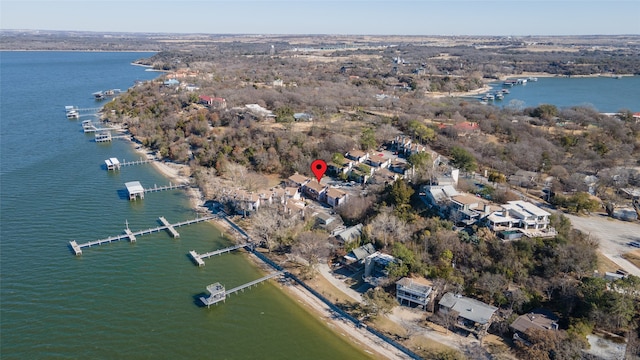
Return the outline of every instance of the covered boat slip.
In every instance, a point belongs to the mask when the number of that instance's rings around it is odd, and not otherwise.
[[[129,200],[144,199],[144,196],[145,190],[139,181],[131,181],[133,182],[129,182],[125,183],[126,188],[129,195]]]
[[[107,169],[113,171],[118,170],[121,168],[121,164],[119,160],[116,158],[108,158],[110,159],[106,159],[105,162]]]

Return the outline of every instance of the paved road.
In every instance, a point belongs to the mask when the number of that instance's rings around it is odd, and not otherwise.
[[[608,258],[617,264],[624,270],[636,276],[640,276],[640,269],[630,262],[621,257],[621,254],[637,249],[627,244],[633,241],[640,242],[640,225],[636,223],[620,221],[603,215],[579,216],[564,214],[570,220],[574,228],[591,235],[595,237],[599,240],[599,250]]]

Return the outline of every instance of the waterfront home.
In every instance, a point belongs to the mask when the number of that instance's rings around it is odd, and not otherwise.
[[[378,252],[370,255],[365,258],[365,265],[363,279],[368,283],[374,286],[379,286],[383,285],[389,281],[389,266],[393,263],[400,263],[400,260],[391,255]]]
[[[401,306],[405,304],[410,307],[414,306],[418,306],[425,310],[427,305],[429,302],[432,289],[431,284],[425,280],[405,277],[396,282],[396,299]]]
[[[487,304],[478,300],[447,292],[439,301],[439,311],[454,316],[455,320],[453,326],[470,332],[479,337],[484,335],[491,324],[494,315],[498,308]]]
[[[342,261],[345,266],[352,271],[357,272],[363,270],[366,257],[370,256],[376,252],[375,246],[371,243],[366,244],[361,246],[354,249],[344,256]]]
[[[261,203],[260,196],[257,194],[240,189],[232,194],[231,201],[232,206],[235,210],[237,214],[243,215],[247,215],[255,211],[260,207]]]
[[[336,239],[341,245],[345,245],[350,243],[358,239],[362,236],[363,230],[363,224],[360,223],[350,227],[341,232],[336,235]]]

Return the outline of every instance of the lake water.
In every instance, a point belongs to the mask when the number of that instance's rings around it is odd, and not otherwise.
[[[499,106],[507,106],[511,100],[521,100],[525,107],[533,107],[543,104],[553,104],[561,108],[579,105],[585,105],[593,107],[600,112],[610,113],[625,109],[640,113],[640,76],[626,76],[619,79],[604,77],[586,77],[582,78],[576,77],[572,78],[560,77],[540,77],[536,82],[529,82],[525,85],[518,85],[506,88],[511,92],[506,95],[503,100],[493,102]],[[492,86],[495,91],[503,88],[500,82]]]
[[[125,182],[137,180],[147,186],[169,183],[149,165],[129,166],[118,172],[107,172],[102,167],[106,158],[137,159],[130,142],[123,140],[102,144],[92,142],[93,136],[84,134],[78,120],[67,120],[63,107],[72,104],[86,109],[101,106],[91,97],[93,92],[114,88],[127,89],[137,80],[150,80],[159,75],[129,63],[150,54],[136,53],[40,52],[0,52],[0,220],[0,295],[1,359],[22,359],[79,358],[84,359],[329,359],[360,359],[369,357],[333,332],[323,323],[310,315],[294,300],[288,297],[274,284],[266,283],[228,299],[226,303],[209,309],[197,306],[196,296],[205,291],[206,285],[218,281],[230,288],[261,277],[262,273],[241,253],[228,254],[208,260],[205,267],[198,268],[186,257],[190,249],[202,253],[229,245],[215,226],[205,223],[179,228],[181,238],[173,239],[165,232],[140,237],[135,244],[126,241],[85,249],[83,256],[75,257],[67,246],[70,239],[83,242],[120,234],[127,223],[133,231],[159,226],[157,218],[163,215],[172,223],[197,217],[182,191],[169,191],[148,194],[143,201],[130,202],[122,197]]]

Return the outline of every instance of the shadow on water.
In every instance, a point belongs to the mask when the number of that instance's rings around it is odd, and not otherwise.
[[[118,189],[117,192],[119,198],[123,200],[129,200],[129,195],[127,190],[125,189]]]
[[[201,293],[193,295],[192,297],[194,305],[200,308],[205,308],[207,307],[205,304],[204,305],[200,299],[202,297],[206,298],[209,294],[202,292]]]

